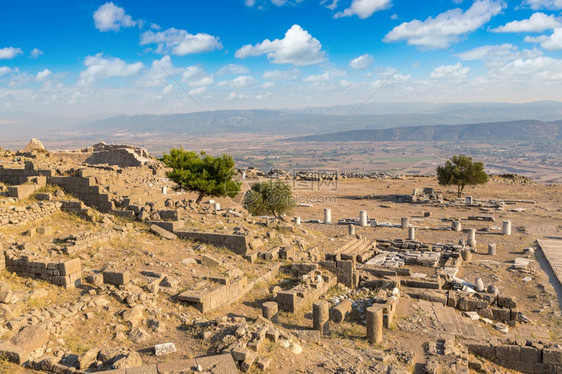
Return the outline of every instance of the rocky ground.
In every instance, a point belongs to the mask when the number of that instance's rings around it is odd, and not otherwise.
[[[389,296],[384,290],[354,289],[339,284],[322,297],[334,304],[345,299],[353,300],[353,311],[342,324],[331,324],[329,335],[321,337],[312,327],[312,302],[297,313],[280,312],[277,324],[261,319],[261,304],[302,281],[283,272],[270,280],[256,283],[253,289],[236,302],[205,313],[177,300],[177,295],[208,277],[235,278],[242,273],[252,282],[271,269],[272,263],[261,259],[252,263],[226,249],[181,239],[169,240],[154,234],[145,223],[96,212],[85,218],[59,210],[43,218],[0,225],[0,249],[52,262],[78,257],[82,264],[82,285],[67,289],[42,281],[18,276],[5,270],[0,273],[0,340],[8,340],[24,326],[42,326],[49,332],[48,343],[29,355],[32,360],[48,357],[73,370],[121,368],[229,352],[234,345],[244,342],[251,345],[260,335],[257,361],[248,370],[252,372],[291,373],[378,373],[429,372],[432,367],[438,372],[506,372],[510,370],[469,353],[462,343],[462,335],[442,328],[441,309],[428,314],[428,304],[408,296],[408,289],[401,289],[396,316],[380,344],[369,344],[365,337],[364,308],[375,299]],[[478,229],[472,261],[463,264],[457,276],[474,284],[478,278],[517,299],[519,310],[529,323],[518,323],[507,335],[478,320],[474,325],[493,341],[537,339],[547,343],[562,343],[562,318],[559,300],[542,263],[525,248],[537,250],[536,239],[562,236],[562,189],[560,185],[542,185],[520,178],[494,178],[485,186],[467,187],[464,193],[481,202],[502,200],[508,202],[500,209],[492,209],[483,204],[466,205],[456,201],[455,190],[437,185],[435,178],[421,177],[382,178],[346,178],[328,186],[292,181],[299,206],[283,222],[249,216],[239,204],[240,199],[211,198],[222,205],[220,211],[213,210],[210,204],[194,205],[195,194],[174,192],[172,183],[165,178],[164,170],[125,168],[119,174],[129,188],[151,191],[151,197],[165,184],[171,191],[163,198],[176,208],[186,227],[210,232],[249,233],[269,247],[291,246],[297,249],[297,262],[317,261],[349,241],[348,226],[336,224],[339,219],[356,218],[363,209],[379,223],[400,224],[401,217],[408,217],[417,228],[416,239],[420,242],[457,244],[467,234],[437,229],[450,226],[453,219],[460,220],[463,226]],[[406,239],[408,230],[390,226],[356,227],[356,235],[370,240]],[[433,187],[443,198],[441,203],[407,203],[398,201],[395,195],[411,195],[414,188]],[[132,280],[126,286],[116,286],[103,283],[102,271],[114,268],[129,270]],[[84,167],[68,161],[41,157],[33,160],[37,167],[57,169],[63,172]],[[16,200],[1,193],[0,208],[16,209],[44,203],[31,198]],[[7,152],[0,161],[5,168],[23,166],[24,158]],[[32,370],[0,359],[0,373],[22,373]],[[176,352],[156,357],[154,346],[173,342]],[[412,272],[431,278],[440,270],[435,268],[414,266]],[[111,187],[113,168],[92,170]],[[502,220],[512,220],[512,236],[500,236]],[[517,258],[528,258],[532,262],[524,269],[515,269],[512,262]],[[331,207],[332,225],[313,222],[323,220],[323,210]],[[497,255],[487,255],[488,242],[497,244]],[[494,221],[468,220],[469,216],[492,216]],[[445,308],[461,321],[468,318],[452,308]],[[58,188],[49,187],[44,190],[68,199]],[[72,254],[65,253],[65,247],[80,244]],[[302,225],[291,223],[293,216],[301,217]],[[8,187],[0,184],[0,193]],[[206,256],[217,262],[209,264]]]

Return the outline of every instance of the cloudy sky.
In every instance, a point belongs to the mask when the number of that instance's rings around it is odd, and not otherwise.
[[[137,0],[94,1],[69,1],[19,0],[4,2],[0,14],[0,119],[2,112],[29,112],[78,116],[108,113],[168,113],[223,109],[284,108],[360,103],[371,97],[372,102],[425,101],[436,102],[527,102],[541,100],[562,100],[562,0],[220,0],[168,0],[160,2]]]

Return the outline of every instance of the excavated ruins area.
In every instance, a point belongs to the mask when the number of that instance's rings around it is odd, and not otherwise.
[[[178,191],[165,176],[165,168],[156,161],[140,166],[88,165],[54,154],[17,155],[6,152],[0,162],[0,238],[0,372],[122,372],[174,373],[185,372],[358,373],[381,372],[506,372],[545,373],[562,369],[562,315],[555,288],[560,286],[541,257],[535,240],[562,237],[562,188],[558,185],[538,185],[511,178],[495,178],[486,185],[464,189],[473,200],[457,199],[453,190],[439,185],[433,177],[345,178],[327,186],[292,182],[299,206],[283,220],[249,216],[236,199],[210,197],[197,207],[195,193]],[[426,188],[440,199],[421,197],[402,199]],[[369,226],[361,226],[360,211],[367,211]],[[504,221],[511,222],[511,235],[505,231]],[[332,223],[324,223],[327,208]],[[475,243],[469,243],[473,228]]]

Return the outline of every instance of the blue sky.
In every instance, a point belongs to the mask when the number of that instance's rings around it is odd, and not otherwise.
[[[2,112],[29,112],[79,116],[108,113],[169,113],[199,111],[199,107],[190,96],[207,109],[293,108],[361,103],[380,87],[372,101],[382,102],[421,101],[440,102],[527,102],[541,100],[562,100],[562,0],[429,0],[415,1],[393,0],[184,0],[153,2],[139,0],[93,1],[43,1],[19,0],[4,2],[0,16],[0,122]]]

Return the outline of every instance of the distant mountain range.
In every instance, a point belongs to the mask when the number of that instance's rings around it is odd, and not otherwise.
[[[109,141],[116,135],[176,135],[200,136],[233,133],[246,133],[290,137],[315,134],[338,133],[342,131],[388,129],[382,132],[373,132],[372,136],[382,139],[396,138],[397,128],[410,127],[405,133],[399,132],[401,138],[412,135],[413,128],[417,128],[416,137],[426,139],[432,131],[431,138],[464,137],[459,131],[434,127],[441,125],[462,125],[506,121],[519,121],[531,118],[536,121],[520,122],[529,124],[556,121],[562,119],[562,102],[542,101],[519,104],[487,103],[444,103],[438,104],[418,102],[402,103],[375,103],[299,109],[265,110],[225,110],[204,112],[157,115],[153,114],[117,115],[104,118],[103,114],[82,118],[69,118],[62,114],[58,116],[27,113],[0,113],[0,138],[9,141],[28,139],[32,136],[45,139],[105,139]],[[536,136],[531,130],[511,136]],[[352,137],[361,135],[348,135]]]
[[[337,132],[345,130],[360,130],[435,125],[454,125],[532,119],[540,121],[554,121],[562,118],[562,102],[543,101],[534,103],[516,104],[473,103],[463,104],[396,103],[369,104],[361,108],[356,115],[350,115],[357,109],[358,105],[292,110],[229,110],[163,115],[123,115],[94,121],[79,125],[73,128],[81,133],[96,134],[133,133],[160,133],[198,135],[207,135],[225,133],[250,133],[289,136]]]
[[[287,138],[279,141],[325,142],[376,141],[455,141],[490,142],[552,140],[562,140],[562,120],[547,122],[532,120],[523,120],[519,121],[512,121],[448,126],[444,125],[427,126],[398,127],[382,129],[351,130],[324,134]]]

